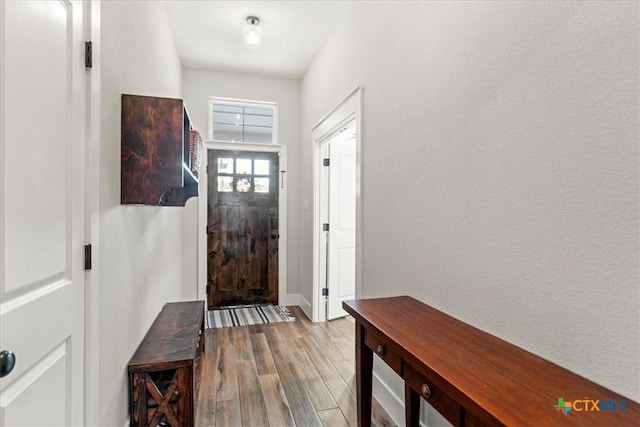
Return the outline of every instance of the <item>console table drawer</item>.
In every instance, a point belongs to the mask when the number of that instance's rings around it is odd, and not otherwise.
[[[401,375],[401,366],[402,364],[400,356],[391,350],[388,344],[384,342],[367,330],[364,339],[365,345],[371,349],[375,353],[389,366],[399,375]]]
[[[419,394],[423,399],[433,407],[451,423],[454,425],[460,425],[460,414],[461,412],[460,405],[454,400],[434,385],[429,379],[418,372],[405,363],[403,376],[404,382]]]

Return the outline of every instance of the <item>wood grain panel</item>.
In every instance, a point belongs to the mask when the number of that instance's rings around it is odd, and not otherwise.
[[[299,350],[297,342],[298,339],[301,335],[300,330],[294,326],[298,322],[294,321],[295,322],[283,322],[274,324],[274,328],[278,333],[279,339],[281,343],[285,346],[288,351],[295,351]],[[306,332],[302,333],[303,336]],[[293,313],[290,311],[291,315]]]
[[[308,355],[305,351],[296,351],[292,353],[292,359],[299,374],[316,410],[322,410],[338,407],[336,403],[315,366],[311,361]]]
[[[278,323],[270,325],[272,327],[263,327],[263,331],[267,340],[275,364],[277,360],[276,368],[279,363],[289,363],[292,361],[290,353],[292,347],[289,340],[286,335],[286,329],[282,329],[282,325],[286,323]]]
[[[270,284],[278,284],[278,238],[271,237],[279,234],[278,228],[269,225],[267,235],[267,253],[268,251],[266,270],[267,275],[262,279],[271,285],[267,287],[269,301],[277,301],[278,296],[277,292],[279,287]],[[277,207],[268,207],[268,216],[270,220],[278,221],[279,217]]]
[[[336,369],[343,380],[351,390],[355,393],[356,391],[356,380],[354,364],[351,362],[343,360],[336,361],[331,362]]]
[[[226,230],[221,231],[226,234],[226,243],[223,249],[223,259],[222,263],[223,279],[218,290],[224,290],[228,292],[232,292],[238,289],[239,285],[238,256],[237,258],[239,238],[239,206],[228,206],[226,210]],[[223,294],[220,298],[221,302],[228,296]],[[226,304],[224,301],[220,303]]]
[[[295,426],[290,407],[281,384],[279,374],[275,374],[260,375],[259,378],[260,385],[265,402],[269,424],[271,426]]]
[[[292,363],[282,363],[277,365],[279,375],[281,379],[281,383],[290,406],[292,414],[297,425],[308,426],[320,426],[321,424],[317,414],[297,371]]]
[[[326,427],[347,427],[349,426],[342,413],[339,408],[334,408],[320,411],[317,411],[323,426]]]
[[[338,337],[343,336],[343,328],[338,327],[339,324],[345,321],[345,319],[336,319],[333,321],[313,323],[317,328],[325,333],[329,338],[333,339]],[[353,323],[351,330],[348,336],[353,336],[354,329],[353,328]]]
[[[255,367],[254,355],[253,353],[249,329],[245,327],[229,328],[229,337],[232,343],[237,361],[248,361]]]
[[[249,395],[261,394],[269,426],[290,425],[291,419],[296,426],[334,425],[338,426],[349,425],[328,386],[316,368],[316,362],[331,374],[325,375],[333,381],[334,392],[343,399],[342,408],[349,413],[352,399],[347,396],[351,391],[341,378],[352,376],[354,369],[347,360],[331,361],[328,354],[335,350],[342,354],[344,350],[333,348],[347,334],[354,335],[354,325],[342,319],[331,321],[329,326],[310,322],[304,313],[297,307],[289,307],[296,320],[291,322],[232,328],[212,329],[206,330],[207,345],[201,390],[213,390],[215,401],[215,426],[239,425],[244,419],[254,419],[260,411],[256,409],[255,403],[244,402],[241,410],[241,394],[248,390]],[[197,418],[202,427],[213,423],[210,416],[212,404],[202,392],[199,405],[202,409]],[[374,401],[372,421],[379,426],[391,426],[395,425],[382,408]],[[333,347],[320,349],[315,341],[310,338],[312,328],[322,327],[318,330]],[[230,370],[222,368],[217,358],[220,354],[227,360],[240,361],[240,366],[235,362]],[[305,347],[301,342],[302,336],[308,340],[309,347]],[[211,368],[214,372],[213,376],[206,374]],[[308,352],[314,353],[315,363]],[[226,377],[218,378],[222,372]]]
[[[251,344],[258,374],[259,375],[272,374],[276,374],[276,368],[269,347],[265,333],[251,334]]]
[[[157,205],[163,193],[170,188],[182,187],[183,183],[182,173],[183,141],[183,100],[165,98],[129,95],[122,95],[121,124],[121,204],[138,204]]]
[[[217,404],[215,425],[219,427],[243,427],[240,405],[238,398],[237,399],[220,401]]]
[[[209,308],[232,305],[268,303],[278,303],[278,240],[279,236],[278,207],[278,156],[273,153],[242,152],[209,150],[208,223],[207,229],[208,237],[207,287]],[[218,170],[217,161],[218,157],[252,159],[267,159],[271,162],[270,193],[239,192],[234,185],[234,191],[218,192],[217,186]],[[235,180],[254,178],[246,175],[225,175]]]
[[[353,336],[349,338],[343,336],[332,339],[332,341],[334,344],[337,352],[342,356],[342,360],[349,361],[353,366],[355,363],[354,340]],[[354,325],[351,326],[354,328]]]
[[[238,388],[235,357],[233,349],[230,347],[220,347],[218,355],[216,369],[217,369],[216,382],[216,397],[217,401],[231,400],[238,398]]]
[[[348,321],[347,317],[343,318],[336,319],[330,322],[337,330],[339,335],[344,337],[351,341],[355,338],[355,322],[352,317],[348,316],[352,319]]]
[[[327,356],[329,349],[320,349],[314,341],[306,337],[300,337],[298,340],[305,350],[322,378],[325,382],[333,380],[340,379],[339,375],[328,359]]]
[[[203,426],[215,423],[217,395],[215,387],[217,383],[217,351],[213,352],[208,349],[201,361],[201,369],[200,382],[198,396],[198,403],[196,406],[196,426]],[[208,342],[213,343],[210,336],[207,336]],[[211,346],[209,347],[215,347],[215,344]]]
[[[186,364],[191,364],[197,355],[197,342],[204,315],[203,310],[203,304],[200,300],[191,302],[175,303],[166,304],[156,318],[129,362],[128,368],[130,372],[147,370],[152,367],[156,370],[164,368],[169,369]]]
[[[347,386],[341,378],[336,380],[326,381],[326,384],[329,390],[346,419],[348,424],[352,427],[357,427],[357,407],[356,396]]]
[[[259,207],[243,207],[243,209],[248,211],[246,218],[247,223],[246,234],[247,257],[245,270],[246,278],[246,286],[250,289],[255,290],[261,287],[260,281],[261,261],[265,258],[266,254],[264,251],[264,237],[260,235],[259,223],[258,219],[260,215]]]
[[[248,361],[240,361],[236,363],[236,371],[238,375],[238,385],[240,405],[243,425],[248,426],[268,426],[267,415],[263,396],[259,387],[256,387],[257,381],[257,374],[252,364]]]

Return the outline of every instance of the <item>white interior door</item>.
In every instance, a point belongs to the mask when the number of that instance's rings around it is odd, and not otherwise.
[[[314,157],[313,172],[314,177],[313,220],[313,265],[312,312],[307,313],[314,322],[324,321],[331,316],[335,316],[335,308],[340,309],[341,301],[344,297],[338,296],[340,292],[332,294],[337,299],[332,302],[332,314],[328,314],[328,303],[324,288],[328,287],[327,272],[328,237],[330,233],[323,231],[323,224],[329,222],[328,196],[328,168],[323,166],[323,159],[328,157],[328,151],[329,141],[338,134],[347,132],[349,139],[354,138],[355,150],[354,172],[355,178],[354,198],[355,210],[355,258],[354,262],[355,280],[355,295],[362,297],[363,293],[362,274],[362,256],[361,246],[363,232],[362,215],[362,200],[363,190],[362,179],[363,153],[362,118],[363,88],[356,87],[312,128],[312,136]],[[305,200],[305,210],[308,202]]]
[[[0,267],[0,350],[14,352],[16,360],[13,370],[0,380],[0,426],[50,426],[83,424],[83,289],[84,171],[84,87],[85,73],[82,36],[83,2],[74,0],[0,1]]]
[[[329,200],[328,267],[328,288],[327,319],[333,319],[347,314],[342,308],[341,304],[344,299],[355,299],[356,227],[356,143],[354,123],[329,140],[329,152],[330,164],[328,168],[329,182]]]

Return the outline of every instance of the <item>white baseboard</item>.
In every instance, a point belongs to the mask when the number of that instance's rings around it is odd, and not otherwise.
[[[312,317],[312,307],[310,302],[305,299],[301,294],[299,297],[299,305],[304,312],[310,320]]]
[[[300,294],[287,294],[286,299],[286,305],[294,305],[299,306],[310,319],[312,315],[312,308],[310,303]]]
[[[398,426],[405,424],[405,413],[404,396],[399,396],[391,390],[387,384],[373,371],[372,382],[373,396],[384,409],[387,413]],[[420,420],[420,427],[427,427],[423,420]],[[445,424],[449,424],[446,420]]]
[[[299,305],[300,294],[287,294],[286,297],[285,304],[281,304],[279,305],[291,306],[295,306]]]
[[[372,381],[373,396],[385,410],[397,425],[404,425],[405,421],[404,408],[404,396],[400,397],[390,389],[388,385],[374,372],[373,374]]]

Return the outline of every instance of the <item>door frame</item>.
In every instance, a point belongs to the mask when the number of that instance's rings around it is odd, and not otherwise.
[[[84,39],[92,42],[92,67],[86,70],[85,88],[87,112],[85,145],[85,243],[92,246],[92,264],[90,270],[85,270],[84,331],[85,356],[84,361],[84,425],[99,425],[101,392],[100,381],[100,356],[101,352],[100,333],[100,307],[99,258],[98,254],[100,238],[100,151],[101,139],[100,135],[101,109],[101,1],[85,0],[84,21]]]
[[[280,175],[279,179],[278,212],[279,220],[278,224],[280,238],[278,244],[278,305],[283,306],[287,304],[287,210],[287,146],[276,144],[230,143],[205,141],[203,145],[203,152],[201,158],[198,205],[198,286],[197,295],[199,300],[207,300],[206,286],[207,282],[207,234],[206,230],[208,218],[207,210],[208,200],[208,175],[207,171],[208,157],[208,150],[245,151],[275,153],[279,154],[279,169]]]
[[[342,126],[353,120],[356,120],[356,254],[355,267],[356,275],[355,294],[357,298],[361,298],[363,293],[362,276],[362,265],[363,255],[362,251],[363,231],[362,201],[363,191],[363,121],[362,116],[363,104],[363,88],[358,86],[351,91],[321,119],[312,128],[314,191],[313,236],[313,277],[312,300],[312,322],[326,321],[326,299],[320,294],[323,287],[322,280],[326,273],[323,269],[325,256],[325,240],[322,234],[322,214],[320,210],[321,184],[320,176],[321,164],[321,144],[330,137]]]

